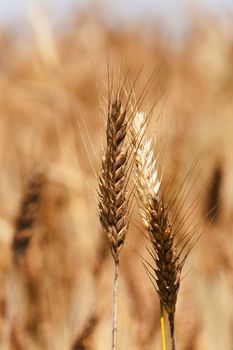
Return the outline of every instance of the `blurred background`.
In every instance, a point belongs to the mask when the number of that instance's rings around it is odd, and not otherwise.
[[[101,0],[37,1],[1,0],[0,8],[0,199],[0,349],[57,350],[95,350],[111,348],[111,297],[113,262],[98,219],[97,192],[97,178],[104,141],[104,122],[107,108],[108,64],[112,67],[116,87],[120,69],[128,73],[127,83],[129,88],[141,68],[142,72],[135,86],[136,101],[154,70],[159,68],[141,107],[145,111],[155,105],[148,132],[155,138],[160,150],[160,165],[163,170],[164,189],[168,182],[170,194],[187,180],[191,168],[191,176],[177,212],[179,221],[188,214],[188,220],[181,227],[180,234],[188,232],[190,223],[198,226],[198,233],[203,233],[185,265],[178,301],[176,317],[177,349],[182,350],[233,350],[233,99],[233,4],[231,0],[185,1],[120,0],[116,2]],[[159,328],[159,305],[157,296],[136,253],[146,255],[136,210],[121,257],[119,332],[119,349],[146,350],[161,348]]]

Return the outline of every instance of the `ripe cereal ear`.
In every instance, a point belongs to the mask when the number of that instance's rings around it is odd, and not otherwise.
[[[172,349],[175,350],[176,346],[175,341],[175,315],[177,299],[180,285],[182,269],[187,256],[182,254],[185,250],[187,243],[191,241],[194,236],[188,235],[182,239],[177,244],[176,239],[177,231],[171,220],[169,212],[169,208],[166,204],[160,188],[161,184],[161,180],[158,174],[158,158],[154,154],[154,146],[152,140],[146,136],[147,121],[143,113],[136,113],[132,126],[131,133],[135,159],[134,168],[136,188],[140,204],[140,210],[143,223],[146,229],[146,237],[149,244],[149,248],[147,248],[154,263],[154,266],[143,259],[143,263],[150,278],[159,296],[161,308],[161,316],[164,308],[168,314],[171,335]],[[163,332],[161,337],[164,338]]]

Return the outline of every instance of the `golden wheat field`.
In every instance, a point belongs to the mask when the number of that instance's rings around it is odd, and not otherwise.
[[[0,34],[0,199],[0,350],[103,350],[111,348],[113,259],[99,219],[98,196],[98,181],[102,152],[105,148],[105,133],[110,81],[116,88],[120,78],[124,80],[124,95],[129,94],[134,84],[131,100],[142,113],[152,109],[147,131],[154,141],[164,190],[170,193],[178,188],[181,209],[176,211],[179,221],[188,214],[180,227],[181,235],[189,230],[190,224],[197,228],[195,234],[200,237],[190,253],[182,271],[176,311],[176,341],[178,350],[233,350],[233,37],[227,33],[212,19],[195,21],[181,45],[175,45],[157,26],[143,33],[140,24],[119,30],[110,28],[97,16],[86,14],[76,21],[63,33],[55,34],[43,14],[37,15],[28,40],[16,40],[8,31],[2,30]],[[159,298],[143,266],[141,257],[148,258],[136,200],[132,206],[130,225],[121,254],[119,284],[118,348],[122,350],[144,350],[161,349]],[[165,317],[167,349],[170,349],[169,326]]]

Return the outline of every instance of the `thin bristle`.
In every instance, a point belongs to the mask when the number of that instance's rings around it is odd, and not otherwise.
[[[127,175],[128,171],[127,167],[128,157],[128,148],[125,144],[127,128],[128,127],[127,122],[126,112],[122,107],[122,101],[118,96],[110,105],[107,118],[107,125],[106,134],[107,142],[105,154],[102,159],[102,163],[101,172],[99,178],[99,217],[110,246],[113,257],[115,261],[119,261],[119,253],[124,243],[128,227],[128,205],[126,189]]]

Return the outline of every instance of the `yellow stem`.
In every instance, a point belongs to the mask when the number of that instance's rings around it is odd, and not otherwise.
[[[162,346],[162,350],[166,350],[165,332],[164,319],[164,315],[162,302],[160,302],[160,322],[161,330]]]

